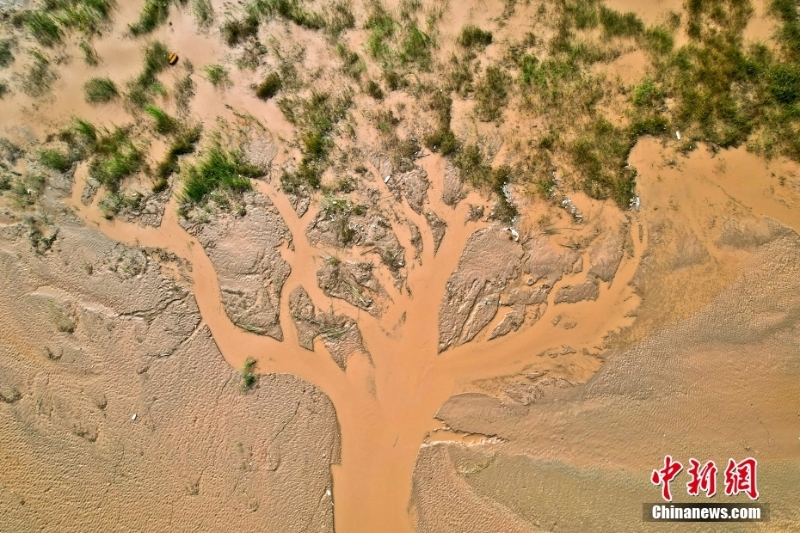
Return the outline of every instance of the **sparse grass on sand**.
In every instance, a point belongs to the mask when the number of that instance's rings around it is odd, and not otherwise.
[[[253,388],[257,382],[257,375],[253,371],[256,364],[255,359],[251,358],[247,358],[242,368],[241,373],[242,384],[241,386],[243,391],[247,391]]]
[[[114,82],[108,78],[95,77],[85,83],[84,88],[85,98],[87,102],[94,103],[102,103],[110,101],[118,96],[118,91]]]
[[[231,83],[230,80],[227,69],[220,65],[216,64],[212,64],[204,67],[204,70],[210,83],[216,87],[223,87],[227,86]]]

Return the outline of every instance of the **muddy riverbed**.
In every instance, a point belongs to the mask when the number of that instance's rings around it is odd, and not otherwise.
[[[742,147],[726,149],[700,142],[689,151],[677,132],[639,137],[623,164],[636,170],[634,193],[623,204],[579,186],[580,170],[569,155],[546,147],[572,135],[569,116],[531,118],[532,104],[511,89],[499,116],[486,120],[496,100],[483,98],[490,77],[480,62],[505,67],[519,45],[547,58],[546,41],[555,35],[546,3],[385,5],[397,21],[380,46],[406,46],[413,19],[428,33],[432,68],[410,58],[412,47],[374,59],[374,5],[351,5],[356,22],[334,35],[330,29],[342,3],[309,3],[329,29],[317,31],[295,11],[290,21],[271,14],[242,42],[226,45],[225,21],[245,19],[245,10],[212,1],[213,22],[199,23],[199,1],[168,7],[169,16],[145,38],[132,37],[128,26],[139,19],[143,2],[118,3],[112,19],[90,41],[99,64],[82,61],[83,38],[65,26],[61,43],[46,47],[12,21],[13,6],[2,24],[15,60],[0,70],[11,91],[0,99],[0,155],[5,186],[0,204],[0,458],[0,520],[11,531],[161,530],[398,532],[559,531],[643,531],[641,504],[659,497],[648,477],[666,455],[715,459],[758,457],[763,495],[773,519],[756,530],[787,531],[800,527],[799,502],[791,483],[800,469],[797,343],[800,165],[782,157],[764,158]],[[98,155],[76,157],[62,168],[47,167],[42,150],[72,151],[76,117],[95,125],[99,137],[122,126],[142,156],[137,171],[105,186],[96,179]],[[602,93],[589,110],[624,124],[632,87],[649,71],[648,57],[635,42],[604,43],[608,57],[585,70]],[[200,125],[203,133],[161,183],[156,175],[178,133],[163,133],[129,96],[141,71],[143,48],[159,40],[180,58],[152,79],[147,98],[181,128]],[[219,189],[193,204],[183,186],[215,147],[233,152],[252,176],[241,191]],[[647,25],[663,23],[680,2],[607,2],[612,9],[637,11]],[[447,87],[453,98],[443,116],[434,92],[438,67],[457,80],[462,61],[476,70],[465,85]],[[86,80],[101,75],[116,81],[120,94],[99,106],[84,98]],[[44,50],[54,74],[41,94],[27,86],[36,50]],[[768,40],[774,21],[760,3],[746,31],[748,40]],[[459,32],[466,23],[493,29],[492,41],[469,50]],[[454,156],[424,138],[443,122],[461,144]],[[278,72],[283,83],[276,97],[260,98],[255,90],[267,74]],[[291,180],[323,164],[316,187]],[[212,84],[210,65],[225,67],[225,81]],[[525,183],[531,164],[542,176]],[[325,113],[306,112],[309,106],[325,104]],[[689,37],[676,29],[676,47]]]

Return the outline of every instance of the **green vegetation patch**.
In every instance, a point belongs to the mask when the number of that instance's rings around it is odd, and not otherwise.
[[[163,86],[158,82],[157,75],[169,66],[169,52],[164,43],[157,41],[153,41],[144,48],[143,68],[140,74],[128,86],[129,90],[127,95],[128,99],[135,108],[144,108],[147,104],[151,103],[154,95],[160,93],[164,92]]]
[[[18,26],[24,26],[41,46],[51,47],[62,42],[65,30],[77,30],[88,35],[93,35],[100,32],[104,24],[108,22],[114,4],[113,0],[46,0],[39,9],[22,11],[14,15],[12,22]]]
[[[49,92],[58,75],[53,68],[49,59],[39,51],[34,49],[29,52],[33,60],[26,73],[21,76],[21,86],[24,93],[32,97],[39,97]]]
[[[86,139],[87,148],[91,158],[89,169],[89,175],[105,186],[107,190],[113,193],[118,191],[121,180],[139,171],[143,162],[143,155],[130,138],[130,131],[126,128],[116,128],[112,131],[106,131],[101,134],[97,133],[95,139]]]
[[[175,132],[178,127],[177,121],[173,118],[162,109],[153,105],[146,105],[143,110],[155,120],[155,130],[161,134],[169,134]]]
[[[429,102],[429,108],[434,114],[437,124],[435,130],[424,137],[423,142],[425,146],[434,152],[439,152],[441,155],[446,156],[453,154],[459,149],[460,145],[451,128],[452,112],[452,99],[447,92],[441,89],[433,92]]]
[[[457,39],[457,43],[463,47],[468,48],[477,48],[482,49],[492,43],[493,36],[492,32],[484,30],[474,25],[465,25],[462,29]]]
[[[258,12],[271,17],[279,16],[300,26],[308,29],[317,30],[325,28],[327,23],[323,15],[317,12],[309,10],[306,6],[306,2],[299,0],[254,0],[252,5]],[[349,19],[346,15],[349,11],[345,4],[338,9],[339,20],[345,24],[349,23]]]
[[[328,93],[313,92],[307,99],[299,96],[285,97],[278,100],[278,105],[288,121],[297,126],[301,151],[303,155],[299,167],[292,172],[285,171],[281,178],[282,187],[286,192],[297,193],[309,189],[316,189],[320,187],[322,174],[328,165],[328,156],[334,145],[331,138],[338,123],[345,118],[352,103],[352,95],[348,92],[335,97]]]
[[[258,379],[253,370],[257,363],[255,359],[251,358],[248,358],[243,365],[241,372],[241,387],[244,392],[251,390],[256,384]]]
[[[15,58],[12,52],[14,42],[10,39],[0,39],[0,68],[5,68],[9,66],[14,62]]]
[[[102,103],[110,101],[118,96],[118,91],[114,82],[110,78],[95,77],[86,82],[84,86],[84,93],[86,101],[90,103]]]
[[[492,214],[494,218],[509,223],[517,216],[517,209],[510,200],[508,185],[512,182],[512,169],[505,165],[493,169],[487,160],[486,156],[477,144],[466,144],[457,154],[453,160],[454,165],[459,169],[462,179],[474,187],[484,190],[488,189],[495,193],[496,201]]]
[[[368,52],[371,57],[382,60],[384,69],[390,68],[394,65],[419,68],[425,70],[430,68],[432,58],[431,53],[433,42],[430,36],[419,28],[414,20],[409,18],[402,23],[395,21],[393,17],[383,6],[376,2],[372,5],[370,13],[365,24],[368,34],[366,46]]]
[[[511,82],[511,77],[500,68],[495,66],[491,66],[486,69],[485,74],[475,88],[475,97],[477,101],[475,110],[479,119],[483,121],[492,121],[501,118],[503,108],[508,104],[508,87]]]
[[[238,194],[251,190],[252,186],[250,179],[264,174],[261,170],[244,162],[240,152],[225,150],[219,146],[212,146],[195,165],[188,166],[184,173],[184,182],[181,200],[183,204],[203,205],[208,199],[214,192],[224,192]]]
[[[145,3],[140,13],[139,18],[135,23],[129,25],[129,30],[132,35],[137,36],[148,34],[167,21],[169,16],[169,11],[172,4],[186,5],[187,0],[145,0]],[[194,5],[197,6],[197,1]]]
[[[207,78],[215,87],[224,87],[230,85],[231,82],[228,73],[227,69],[220,65],[216,64],[212,64],[204,67]]]
[[[582,187],[589,196],[599,199],[612,199],[621,207],[627,207],[634,195],[636,170],[627,164],[627,159],[635,140],[627,129],[616,127],[604,119],[598,119],[585,130],[573,143],[570,150],[573,164],[576,170],[581,173]]]
[[[256,88],[255,93],[258,98],[262,100],[268,100],[276,96],[282,87],[282,81],[280,75],[275,72],[271,72]]]
[[[155,173],[155,179],[153,187],[153,192],[160,192],[164,190],[168,187],[168,180],[171,175],[179,171],[178,160],[179,156],[195,152],[196,144],[200,141],[202,133],[202,129],[199,125],[195,127],[186,127],[181,129],[175,135],[169,147],[164,159],[157,165]]]
[[[224,40],[228,46],[235,46],[248,39],[257,36],[260,23],[257,13],[251,11],[240,19],[229,19],[221,26],[220,30]]]

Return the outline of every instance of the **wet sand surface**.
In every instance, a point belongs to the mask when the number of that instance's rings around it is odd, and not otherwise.
[[[5,209],[0,244],[3,265],[0,418],[0,516],[13,530],[84,531],[88,529],[392,532],[642,531],[641,503],[657,499],[648,474],[668,454],[717,460],[754,455],[762,468],[764,501],[774,506],[770,524],[729,530],[789,531],[800,527],[800,503],[790,487],[798,474],[797,336],[800,168],[780,158],[769,163],[742,148],[714,153],[703,146],[684,156],[668,141],[641,138],[631,154],[642,209],[625,211],[575,191],[568,200],[583,216],[576,220],[561,206],[532,200],[515,188],[521,215],[512,227],[472,211],[491,212],[493,201],[463,185],[446,159],[426,150],[410,173],[395,172],[362,126],[342,146],[367,144],[361,190],[405,255],[401,273],[387,271],[367,246],[330,246],[317,198],[304,210],[280,188],[277,171],[299,157],[293,129],[275,102],[258,100],[248,86],[260,80],[254,71],[232,70],[229,90],[198,83],[191,117],[206,126],[227,121],[262,143],[260,156],[270,171],[243,196],[246,214],[214,213],[209,223],[182,217],[177,191],[166,194],[153,224],[135,217],[107,219],[99,205],[105,190],[86,200],[87,162],[53,178],[42,201],[60,234],[44,256],[31,248],[28,222]],[[103,63],[91,70],[76,59],[62,68],[51,95],[36,100],[18,92],[0,102],[3,136],[41,139],[75,115],[108,127],[132,119],[120,106],[91,106],[83,101],[83,82],[92,74],[127,80],[138,73],[142,42],[109,34],[93,41]],[[160,76],[166,85],[186,74],[185,66],[232,62],[218,35],[197,31],[189,10],[177,10],[153,35],[181,53],[179,67]],[[333,265],[374,270],[374,277],[336,297],[319,276]],[[310,310],[358,333],[338,340],[314,322],[310,339],[291,296],[305,292]],[[645,73],[645,55],[633,49],[597,71],[614,72],[626,87]],[[607,5],[657,24],[681,3],[615,1]],[[309,65],[335,60],[321,36],[289,26],[278,29],[287,41],[303,36]],[[492,24],[490,9],[453,5],[453,37],[464,22]],[[456,100],[452,128],[461,134],[473,128],[472,103]],[[747,39],[766,40],[772,33],[762,5],[747,30]],[[240,370],[251,357],[261,378],[253,391],[242,393]],[[505,162],[510,146],[488,132],[495,165]],[[136,20],[140,3],[120,4],[117,25]],[[148,161],[157,164],[167,147],[160,139],[148,147]],[[130,177],[130,187],[148,191],[148,177]],[[407,97],[392,94],[385,104],[399,111]],[[516,127],[517,117],[508,112],[503,134]],[[535,222],[552,213],[556,231]],[[350,44],[361,46],[365,37],[354,30]],[[499,48],[490,47],[486,57],[500,60]],[[164,101],[165,110],[177,114],[176,102]],[[510,36],[525,32],[512,23]]]

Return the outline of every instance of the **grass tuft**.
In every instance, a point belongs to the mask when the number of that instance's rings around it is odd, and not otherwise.
[[[213,64],[203,67],[209,81],[216,87],[224,87],[231,84],[227,69],[220,65]]]
[[[280,75],[275,72],[271,72],[256,88],[255,95],[262,100],[268,100],[276,96],[282,87],[282,81]]]
[[[217,191],[239,194],[252,189],[250,178],[258,177],[263,173],[257,168],[247,164],[243,160],[239,152],[224,151],[220,146],[213,146],[196,165],[190,166],[186,169],[182,194],[182,204],[203,205],[210,195]]]
[[[9,66],[14,62],[15,58],[12,52],[13,41],[10,39],[2,39],[0,42],[0,68],[5,68]]]
[[[86,82],[84,86],[85,100],[90,103],[101,103],[110,101],[118,96],[118,91],[113,81],[108,78],[95,77]]]
[[[493,36],[491,32],[482,29],[474,25],[465,25],[462,29],[457,39],[458,44],[465,48],[477,48],[482,49],[492,43]]]
[[[163,110],[156,106],[150,105],[146,105],[143,110],[155,120],[155,128],[158,133],[163,134],[170,134],[177,130],[177,124],[175,120]]]
[[[256,374],[252,371],[256,365],[256,361],[252,358],[248,358],[245,362],[242,369],[241,374],[242,383],[241,386],[243,391],[247,391],[252,389],[256,384],[258,379]]]

